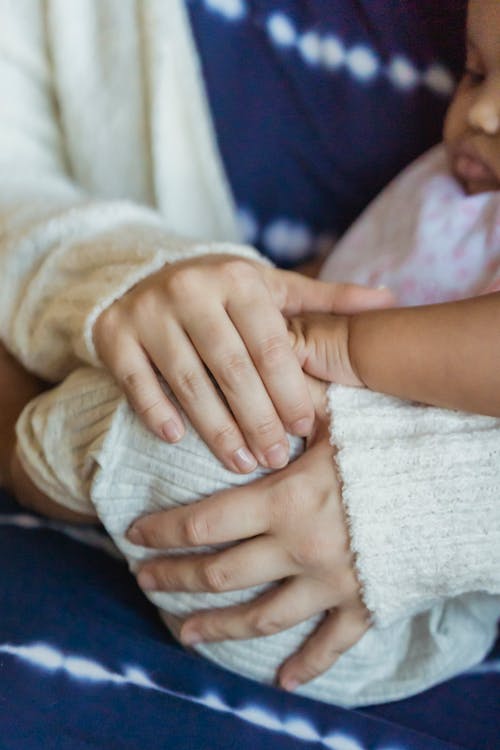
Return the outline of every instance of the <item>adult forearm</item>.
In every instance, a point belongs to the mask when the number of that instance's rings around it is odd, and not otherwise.
[[[500,416],[500,294],[496,293],[462,301],[422,307],[381,310],[359,314],[350,320],[349,349],[351,362],[361,381],[372,390],[433,405],[495,416]]]

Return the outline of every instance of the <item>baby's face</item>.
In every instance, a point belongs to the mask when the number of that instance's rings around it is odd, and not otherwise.
[[[467,29],[467,55],[465,72],[448,111],[445,124],[444,138],[448,151],[452,171],[470,195],[500,189],[500,0],[470,0]]]

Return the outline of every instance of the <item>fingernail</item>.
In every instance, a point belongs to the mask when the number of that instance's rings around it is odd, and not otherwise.
[[[157,587],[156,582],[152,574],[146,571],[142,571],[138,574],[137,581],[139,585],[144,591],[148,591],[155,590]]]
[[[185,633],[182,633],[181,636],[182,643],[187,646],[193,646],[202,643],[203,639],[200,633],[194,630],[190,630]]]
[[[235,464],[240,471],[245,472],[253,471],[257,467],[257,462],[254,456],[245,448],[240,448],[233,453],[233,459]]]
[[[132,543],[136,545],[145,546],[145,538],[141,530],[136,526],[132,526],[128,531],[126,536],[128,540]]]
[[[281,684],[282,688],[290,692],[293,692],[300,684],[300,682],[295,678],[285,678],[282,682]]]
[[[291,429],[292,433],[298,436],[304,437],[308,435],[311,431],[312,427],[312,420],[306,417],[298,420],[293,424]]]
[[[268,464],[270,468],[281,468],[288,463],[288,451],[282,443],[278,443],[273,446],[266,452],[265,456]]]
[[[176,442],[180,440],[182,436],[182,434],[177,424],[173,419],[168,419],[162,426],[162,432],[167,441],[172,442]]]

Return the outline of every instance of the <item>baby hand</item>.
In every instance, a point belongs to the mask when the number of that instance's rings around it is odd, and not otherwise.
[[[316,313],[309,313],[291,318],[288,323],[290,343],[304,372],[323,380],[349,386],[363,387],[364,385],[351,359],[349,349],[349,332],[350,316],[343,315]]]

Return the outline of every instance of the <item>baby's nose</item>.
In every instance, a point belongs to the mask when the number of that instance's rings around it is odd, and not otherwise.
[[[500,101],[485,96],[476,101],[469,111],[469,124],[475,129],[480,130],[489,135],[496,135],[500,130]]]

